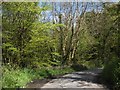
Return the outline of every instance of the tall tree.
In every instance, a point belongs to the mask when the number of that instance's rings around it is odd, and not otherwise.
[[[2,5],[2,18],[3,22],[2,20],[3,37],[3,61],[6,62],[10,62],[8,63],[12,62],[17,63],[23,62],[22,61],[24,57],[24,49],[30,40],[31,38],[31,28],[33,23],[37,20],[38,20],[39,15],[41,10],[40,9],[38,6],[38,3],[30,2],[8,2],[10,3],[6,2],[3,2]]]

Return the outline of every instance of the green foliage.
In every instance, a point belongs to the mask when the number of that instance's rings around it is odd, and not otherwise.
[[[52,76],[57,75],[61,75],[75,71],[73,68],[67,67],[66,68],[60,69],[61,68],[57,69],[58,68],[54,69],[48,69],[49,74]]]
[[[87,69],[92,69],[96,67],[94,61],[90,61],[82,60],[81,61],[80,63],[85,67],[87,67]]]
[[[3,51],[3,61],[5,64],[8,63],[19,65],[21,67],[30,67],[37,68],[45,66],[50,67],[50,65],[58,65],[59,63],[58,58],[59,60],[59,53],[58,53],[56,48],[57,46],[57,40],[56,36],[52,35],[56,32],[57,27],[63,27],[63,25],[61,24],[43,23],[39,21],[40,17],[42,17],[41,14],[41,12],[47,10],[48,7],[46,6],[42,8],[42,7],[40,8],[36,2],[21,2],[17,3],[13,2],[7,3],[3,2],[3,12],[2,22],[3,30],[3,34],[2,39],[3,37],[3,43],[2,47]]]
[[[105,59],[108,61],[105,64],[105,66],[103,72],[103,78],[108,82],[106,83],[111,83],[113,85],[113,89],[115,90],[119,90],[120,86],[120,52],[119,54],[120,48],[119,49],[120,44],[119,39],[120,37],[119,36],[120,32],[119,25],[118,26],[119,22],[118,19],[120,18],[119,7],[120,9],[119,5],[120,7],[119,2],[118,4],[114,4],[106,7],[106,11],[110,18],[111,19],[109,19],[111,23],[110,27],[112,27],[108,30],[110,30],[109,36],[107,40],[108,40],[106,44],[106,46],[107,46],[105,50],[106,50]],[[107,60],[108,58],[109,60],[109,61]]]
[[[102,76],[105,81],[107,81],[107,83],[109,83],[113,85],[114,86],[113,89],[118,90],[120,87],[120,60],[117,58],[112,58],[112,59],[104,68],[103,72],[103,76]]]
[[[11,67],[12,68],[8,67],[10,68],[6,67],[8,68],[4,67],[3,68],[3,72],[2,83],[2,87],[5,88],[12,88],[23,87],[29,82],[33,79],[32,73],[31,72],[30,74],[28,69],[14,69]]]
[[[86,70],[87,68],[87,67],[82,65],[76,64],[77,65],[72,65],[71,68],[72,68],[76,71]]]
[[[32,32],[33,32],[32,36],[33,35],[30,41],[25,49],[27,58],[25,58],[25,60],[29,60],[28,59],[30,56],[29,63],[26,65],[31,65],[32,68],[34,64],[37,67],[41,67],[45,66],[49,67],[51,65],[55,65],[59,64],[58,58],[60,57],[60,56],[56,49],[57,45],[57,39],[51,35],[53,34],[51,33],[54,33],[54,30],[50,30],[55,28],[52,27],[52,24],[49,23],[45,23],[35,22],[33,28]]]
[[[40,75],[40,76],[45,78],[46,77],[48,76],[47,69],[45,68],[43,68],[38,71],[38,75]]]
[[[24,2],[26,3],[21,2],[15,3],[17,2],[12,2],[6,3],[8,2],[3,2],[2,5],[2,27],[3,31],[2,29],[3,36],[2,34],[3,41],[2,39],[3,45],[3,59],[4,63],[16,63],[18,66],[21,62],[22,64],[22,61],[24,57],[24,49],[28,43],[31,37],[32,32],[31,31],[32,26],[35,21],[38,20],[39,15],[41,11],[41,7],[40,9],[37,5],[37,3],[31,2]]]

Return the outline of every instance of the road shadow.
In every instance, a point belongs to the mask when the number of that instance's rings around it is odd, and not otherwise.
[[[93,70],[88,70],[81,72],[75,72],[71,74],[69,74],[58,78],[65,79],[73,79],[73,81],[83,81],[95,83],[102,84],[101,79],[101,75],[102,69],[97,69]]]

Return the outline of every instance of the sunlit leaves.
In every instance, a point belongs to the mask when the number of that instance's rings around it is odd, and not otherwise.
[[[19,59],[17,60],[16,61],[20,62],[18,61],[20,60],[21,63],[23,59],[22,57],[21,59],[21,55],[24,56],[23,53],[25,50],[24,48],[26,47],[28,43],[31,38],[32,32],[32,26],[35,21],[39,19],[39,14],[41,13],[41,9],[37,4],[39,3],[35,2],[12,2],[6,3],[8,2],[3,2],[2,5],[2,16],[3,14],[2,19],[3,37],[2,35],[3,39],[3,58],[6,59],[4,58],[12,59],[11,61],[11,62],[14,61],[13,59]],[[11,54],[12,52],[12,55],[11,56],[7,56],[7,54]]]

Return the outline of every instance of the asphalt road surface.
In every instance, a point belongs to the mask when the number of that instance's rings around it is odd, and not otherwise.
[[[70,90],[70,89],[73,90],[74,87],[74,89],[85,90],[91,90],[89,89],[94,90],[109,90],[107,87],[102,84],[99,84],[97,80],[98,76],[102,71],[102,69],[95,69],[91,70],[88,70],[84,71],[76,72],[69,74],[67,74],[59,78],[55,79],[53,79],[45,84],[41,87],[41,90],[45,90],[45,88],[49,88],[50,90],[50,88],[54,90],[54,88],[58,89],[57,88],[61,90],[63,87],[63,89],[66,88],[65,90],[67,89]]]

